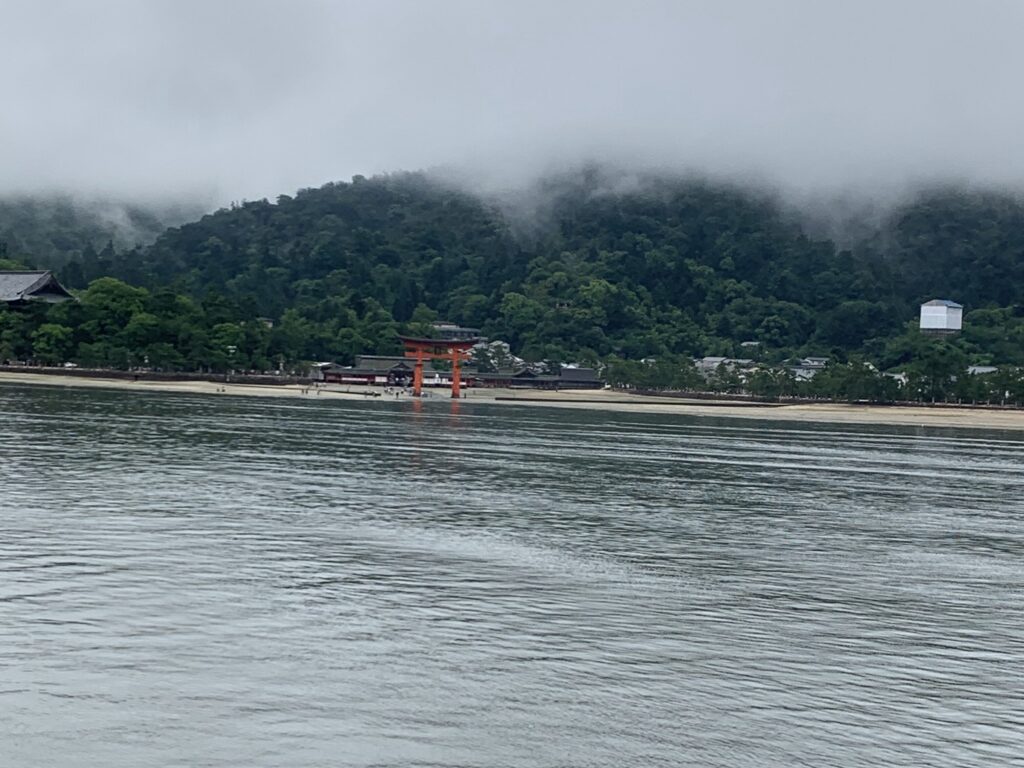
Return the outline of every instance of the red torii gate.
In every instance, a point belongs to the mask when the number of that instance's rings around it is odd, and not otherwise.
[[[451,362],[452,372],[451,398],[459,398],[461,389],[461,364],[469,359],[469,349],[479,342],[478,338],[466,339],[430,339],[407,337],[399,337],[405,348],[405,357],[415,359],[413,382],[413,395],[419,398],[422,394],[424,360],[447,360]]]

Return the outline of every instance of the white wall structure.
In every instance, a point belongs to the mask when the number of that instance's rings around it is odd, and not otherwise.
[[[963,306],[953,301],[942,299],[935,299],[922,304],[920,308],[920,330],[924,332],[943,334],[949,334],[959,332],[962,327],[962,316]]]

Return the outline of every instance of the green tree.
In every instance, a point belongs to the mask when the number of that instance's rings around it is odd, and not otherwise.
[[[959,377],[967,376],[967,355],[948,341],[935,340],[908,367],[910,391],[917,399],[935,401],[948,399],[954,392],[955,383]]]
[[[33,355],[38,362],[50,365],[57,365],[67,360],[72,344],[73,330],[65,326],[49,323],[41,325],[32,335],[33,349]]]
[[[5,305],[0,304],[0,362],[14,360],[23,360],[29,356],[30,349],[26,332],[26,320],[25,315],[15,311],[8,310]]]

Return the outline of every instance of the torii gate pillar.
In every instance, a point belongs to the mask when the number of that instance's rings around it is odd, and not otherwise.
[[[460,397],[461,383],[461,354],[458,350],[452,349],[452,373],[451,396],[455,400]]]

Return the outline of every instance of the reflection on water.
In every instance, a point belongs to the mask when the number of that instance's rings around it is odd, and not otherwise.
[[[983,766],[1020,764],[1024,753],[1023,445],[1011,434],[816,427],[450,403],[326,403],[5,387],[0,390],[0,763],[4,766],[792,766]]]

